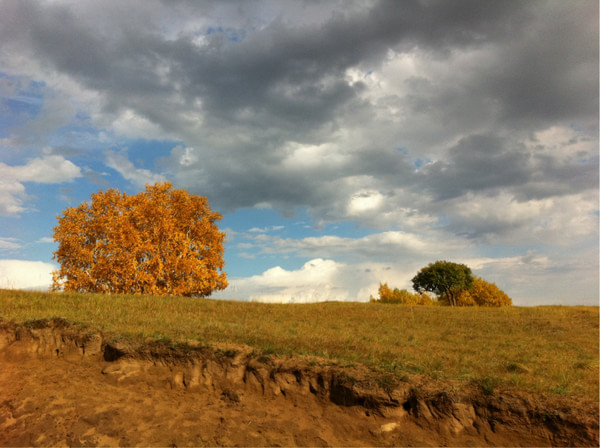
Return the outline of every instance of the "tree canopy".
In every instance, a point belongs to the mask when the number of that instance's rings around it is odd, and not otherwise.
[[[447,298],[451,306],[457,306],[457,296],[461,291],[469,289],[473,283],[473,278],[471,270],[467,265],[444,261],[436,261],[435,263],[431,263],[426,267],[422,268],[412,280],[414,290],[417,292],[426,291],[435,293],[439,298],[443,296]]]
[[[112,293],[134,293],[193,296],[208,296],[215,290],[221,290],[227,287],[226,273],[222,271],[225,264],[223,258],[225,234],[220,232],[216,223],[222,216],[211,210],[205,197],[190,194],[184,190],[173,189],[171,183],[159,183],[154,185],[147,185],[145,191],[133,196],[111,189],[92,194],[90,203],[85,202],[76,207],[67,208],[58,219],[58,224],[54,229],[54,240],[60,244],[53,257],[60,265],[60,269],[53,273],[53,290]]]

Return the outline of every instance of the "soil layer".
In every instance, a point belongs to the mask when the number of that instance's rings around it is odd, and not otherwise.
[[[269,357],[242,346],[201,346],[192,343],[175,346],[148,341],[142,344],[131,344],[90,329],[81,329],[60,319],[19,324],[0,322],[0,446],[380,446],[598,446],[598,403],[505,390],[490,390],[474,384],[442,382],[416,376],[400,383],[360,366],[342,366],[327,360],[305,357]]]

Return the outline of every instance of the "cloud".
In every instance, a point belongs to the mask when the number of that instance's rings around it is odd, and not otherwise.
[[[127,109],[120,112],[115,118],[110,125],[112,131],[121,136],[135,138],[142,136],[147,139],[163,140],[172,136],[167,134],[161,127],[144,116],[130,109]]]
[[[275,225],[271,226],[269,226],[260,228],[258,227],[254,227],[249,229],[248,232],[253,233],[266,233],[270,231],[277,231],[281,230],[285,228],[285,226]]]
[[[379,191],[369,190],[363,190],[354,194],[350,199],[348,205],[348,215],[353,216],[376,212],[381,206],[384,200],[384,196]]]
[[[283,1],[276,5],[260,2],[237,8],[208,2],[199,13],[197,5],[181,3],[171,9],[161,2],[84,4],[3,4],[1,17],[7,17],[3,33],[8,67],[19,66],[16,54],[26,55],[31,76],[51,73],[55,80],[65,80],[97,124],[124,137],[169,138],[186,142],[161,161],[156,173],[135,166],[123,154],[109,153],[105,162],[137,186],[167,178],[192,192],[205,195],[217,209],[230,210],[266,203],[288,215],[298,206],[306,206],[312,218],[323,223],[348,219],[374,226],[373,214],[383,215],[382,228],[404,217],[395,210],[411,210],[410,216],[429,217],[429,225],[441,199],[464,198],[472,192],[508,190],[520,200],[580,192],[597,186],[597,163],[563,159],[554,151],[545,151],[543,157],[531,150],[529,136],[576,122],[582,129],[577,138],[588,136],[597,147],[597,94],[597,49],[597,4],[582,2],[567,7],[559,2],[527,3],[502,2],[483,8],[477,2],[465,1],[450,6],[440,2],[345,2],[342,12],[335,3],[302,5]],[[432,161],[415,173],[416,159]],[[213,17],[220,17],[224,25],[215,28]],[[50,83],[59,96],[60,82]],[[570,31],[557,37],[556,27]],[[27,24],[32,33],[23,33],[21,24]],[[139,30],[131,22],[145,24]]]
[[[261,254],[288,254],[292,253],[306,257],[314,256],[331,257],[339,257],[350,256],[354,258],[384,260],[397,259],[422,259],[460,247],[464,249],[467,243],[463,241],[444,240],[442,234],[423,236],[413,233],[398,231],[387,231],[372,234],[359,238],[342,237],[335,235],[327,235],[316,237],[308,237],[300,239],[286,238],[262,234],[251,238],[251,245],[246,243],[245,249],[252,247],[257,248]]]
[[[136,168],[123,151],[119,153],[114,151],[106,150],[105,153],[107,166],[117,171],[124,178],[136,186],[142,188],[147,184],[152,184],[167,181],[164,175],[154,173],[148,169]]]
[[[8,178],[12,178],[21,182],[47,183],[52,184],[68,182],[72,181],[77,178],[82,177],[81,169],[70,161],[59,155],[49,155],[42,158],[37,158],[29,160],[25,165],[17,166],[10,166],[0,163],[0,173]]]
[[[21,247],[21,245],[16,238],[4,238],[0,237],[0,250],[8,250],[17,249]]]
[[[213,294],[215,298],[227,297],[243,300],[277,303],[301,303],[321,301],[342,301],[348,299],[348,291],[336,285],[336,276],[343,265],[332,260],[314,259],[303,265],[298,271],[288,271],[278,266],[270,269],[261,274],[247,278],[229,279],[230,284],[226,291]]]
[[[509,191],[523,200],[570,194],[595,189],[598,182],[598,169],[589,160],[595,157],[590,146],[571,140],[567,141],[549,142],[543,136],[545,145],[537,139],[520,142],[492,135],[471,135],[462,139],[448,151],[449,158],[429,164],[419,171],[423,186],[433,191],[437,200],[460,197],[473,192],[488,192]],[[549,129],[539,134],[551,133],[557,135]],[[577,139],[576,135],[571,134],[573,139]]]
[[[598,256],[597,249],[590,246],[590,241],[574,244],[574,251],[562,249],[552,249],[545,253],[541,253],[531,250],[516,256],[493,259],[487,257],[464,259],[460,261],[473,267],[474,273],[487,280],[495,283],[512,297],[514,305],[527,306],[550,304],[589,305],[598,306]]]
[[[29,182],[49,184],[55,184],[67,182],[71,182],[75,179],[82,177],[81,169],[70,161],[59,155],[47,155],[43,157],[31,159],[24,165],[11,166],[0,162],[0,198],[0,215],[7,216],[15,216],[22,212],[26,211],[25,203],[28,199],[23,182]]]
[[[0,288],[13,289],[25,289],[48,290],[53,278],[51,274],[57,267],[48,263],[37,261],[14,260],[8,259],[0,259]]]
[[[450,233],[461,234],[469,238],[482,239],[489,243],[523,244],[527,242],[550,243],[557,245],[568,245],[594,235],[598,226],[598,193],[593,191],[588,193],[522,201],[507,192],[491,195],[471,193],[460,200],[446,204],[446,209],[451,217]]]
[[[216,298],[234,298],[240,300],[244,300],[277,303],[304,303],[328,301],[368,301],[370,293],[376,293],[379,279],[384,278],[390,278],[401,281],[403,274],[398,274],[397,270],[383,264],[374,263],[366,264],[350,264],[340,263],[330,259],[315,258],[308,261],[298,270],[287,270],[278,266],[267,270],[261,274],[247,278],[230,279],[230,285],[225,291],[212,295]]]
[[[23,204],[27,198],[24,185],[14,179],[2,178],[0,177],[0,216],[16,216],[20,213],[26,210]]]

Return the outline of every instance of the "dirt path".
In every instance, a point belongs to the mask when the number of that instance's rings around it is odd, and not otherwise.
[[[453,394],[421,383],[402,383],[387,392],[367,381],[368,373],[362,368],[349,369],[319,364],[303,359],[266,359],[243,347],[214,349],[199,348],[175,349],[158,346],[135,347],[107,342],[101,334],[80,331],[62,322],[51,322],[34,329],[5,324],[0,330],[0,445],[5,446],[294,446],[398,446],[451,445],[470,446],[493,445],[533,446],[552,445],[598,445],[597,407],[571,408],[539,401],[534,397],[486,396],[474,390],[459,391]]]

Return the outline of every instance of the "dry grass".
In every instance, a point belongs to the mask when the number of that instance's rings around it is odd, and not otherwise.
[[[158,339],[175,343],[195,339],[207,344],[218,342],[246,344],[267,353],[316,355],[337,360],[345,364],[362,363],[376,370],[393,374],[398,378],[417,373],[437,378],[479,382],[484,389],[501,385],[529,391],[598,399],[599,308],[595,307],[472,308],[420,307],[366,303],[332,303],[277,305],[184,298],[83,294],[58,294],[0,290],[0,319],[20,321],[59,317],[133,340]]]

